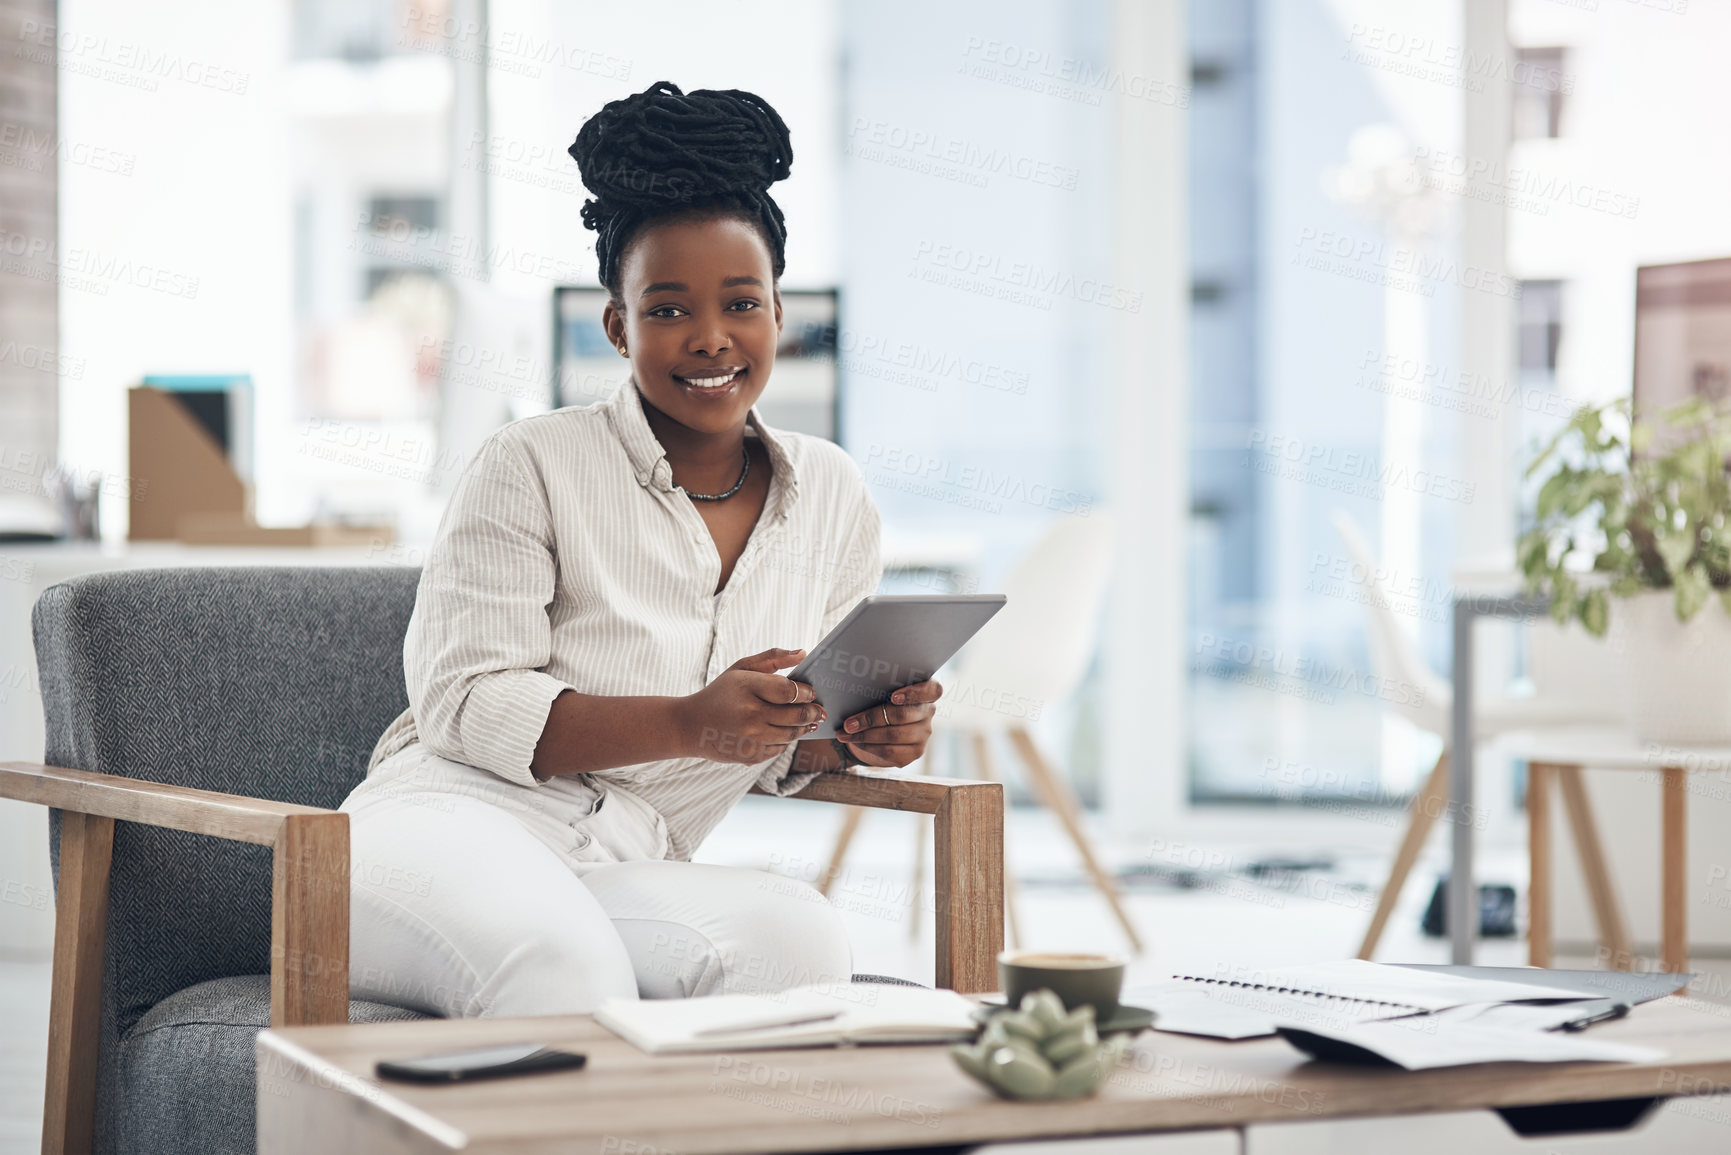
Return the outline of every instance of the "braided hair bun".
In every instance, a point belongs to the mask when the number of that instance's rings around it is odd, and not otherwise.
[[[661,218],[713,212],[738,215],[758,226],[768,244],[777,278],[783,273],[786,231],[782,213],[767,191],[770,184],[788,177],[793,159],[788,129],[776,111],[755,94],[738,90],[695,90],[687,94],[664,80],[639,93],[609,103],[584,123],[568,152],[578,164],[583,184],[593,195],[580,210],[584,225],[596,232],[600,282],[617,294],[620,260],[631,237],[646,223]]]

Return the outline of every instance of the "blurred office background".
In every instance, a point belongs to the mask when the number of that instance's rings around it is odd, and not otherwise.
[[[403,558],[426,542],[469,449],[497,423],[559,403],[587,403],[617,381],[568,362],[557,393],[556,288],[594,284],[592,241],[576,214],[584,194],[564,147],[599,104],[658,81],[759,90],[791,123],[798,160],[778,195],[791,223],[786,288],[838,293],[841,325],[831,336],[840,439],[866,473],[890,526],[989,587],[1052,520],[1110,507],[1182,529],[1150,555],[1125,549],[1121,592],[1182,603],[1148,655],[1142,688],[1183,689],[1115,721],[1101,683],[1041,719],[1089,799],[1120,793],[1112,821],[1151,830],[1171,804],[1407,790],[1437,751],[1356,686],[1373,666],[1330,514],[1343,508],[1368,531],[1432,665],[1447,670],[1447,596],[1457,559],[1506,547],[1519,520],[1521,450],[1583,402],[1628,389],[1635,265],[1720,253],[1731,225],[1724,185],[1731,133],[1713,114],[1713,67],[1731,30],[1717,6],[1510,0],[1511,70],[1469,59],[1460,0],[1140,5],[1078,0],[972,5],[748,3],[660,9],[522,0],[307,0],[252,9],[65,0],[19,40],[19,52],[59,47],[59,149],[11,133],[9,178],[58,169],[58,372],[19,370],[7,404],[37,415],[8,436],[68,465],[126,475],[125,389],[150,373],[249,373],[255,385],[255,511],[267,525],[326,519],[392,525]],[[1463,106],[1492,92],[1511,107],[1505,150],[1465,153]],[[1505,221],[1500,268],[1463,249],[1463,217],[1488,205]],[[1112,726],[1143,728],[1137,765],[1105,765]],[[124,539],[128,494],[114,484],[101,496],[104,536]],[[1274,791],[1269,761],[1335,770]],[[1509,333],[1467,333],[1462,300],[1495,325]],[[1136,491],[1170,476],[1186,482],[1184,494]],[[15,257],[39,230],[21,217]],[[1170,778],[1152,794],[1129,779]]]
[[[100,479],[101,537],[123,549],[128,511],[126,389],[152,374],[248,374],[253,384],[252,483],[261,523],[390,526],[373,560],[416,565],[471,448],[502,421],[606,395],[618,363],[586,359],[582,311],[595,266],[569,141],[600,104],[657,82],[756,90],[782,112],[794,133],[794,176],[774,190],[791,226],[785,288],[810,306],[788,369],[787,422],[838,438],[870,482],[898,555],[894,589],[993,589],[1052,525],[1109,514],[1118,537],[1113,581],[1079,692],[1033,710],[1028,723],[1090,808],[1088,821],[1129,884],[1173,846],[1245,843],[1382,860],[1442,740],[1401,720],[1371,652],[1364,595],[1332,518],[1343,510],[1368,536],[1405,631],[1437,674],[1448,674],[1450,601],[1462,568],[1506,566],[1531,498],[1520,479],[1528,448],[1584,403],[1630,390],[1636,266],[1731,254],[1731,127],[1721,100],[1731,7],[1678,0],[997,0],[993,3],[803,0],[644,5],[538,0],[284,0],[237,6],[206,0],[28,0],[8,41],[12,122],[0,124],[0,188],[6,188],[0,377],[8,490],[31,491],[49,461]],[[1519,764],[1483,756],[1490,842],[1518,846]],[[1074,866],[1048,827],[1011,847],[1029,876]],[[1485,645],[1488,680],[1520,690],[1522,643],[1500,634]],[[1332,912],[1343,954],[1355,946],[1364,907]]]

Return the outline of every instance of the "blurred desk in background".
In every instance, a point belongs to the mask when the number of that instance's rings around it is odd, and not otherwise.
[[[1451,943],[1451,963],[1469,966],[1473,961],[1479,918],[1477,882],[1474,871],[1474,766],[1476,741],[1474,721],[1474,627],[1481,618],[1527,619],[1545,613],[1548,601],[1523,597],[1519,592],[1487,583],[1477,587],[1465,586],[1457,579],[1452,599],[1453,637],[1451,664],[1452,719],[1448,741],[1449,759],[1449,808],[1445,817],[1452,826],[1446,922]]]
[[[1689,870],[1689,797],[1694,794],[1713,806],[1711,783],[1690,784],[1690,773],[1716,775],[1722,782],[1731,768],[1731,748],[1674,746],[1641,740],[1632,728],[1552,728],[1509,738],[1506,749],[1527,761],[1531,867],[1529,890],[1529,965],[1552,966],[1553,877],[1556,859],[1550,814],[1552,786],[1559,790],[1575,834],[1581,870],[1599,932],[1603,961],[1616,970],[1635,969],[1636,956],[1623,914],[1619,888],[1637,894],[1636,908],[1651,911],[1652,859],[1659,859],[1659,968],[1673,973],[1688,970],[1690,906],[1708,906],[1726,879],[1722,818],[1708,821],[1707,828],[1720,834],[1697,859],[1698,870]],[[1614,816],[1613,829],[1637,850],[1624,854],[1624,870],[1614,870],[1597,835],[1583,773],[1588,768],[1632,772],[1628,779],[1659,799],[1660,820],[1655,825],[1621,808],[1600,811]],[[1705,881],[1704,902],[1693,904],[1688,901],[1690,877]],[[1633,836],[1647,826],[1644,837]]]
[[[1550,833],[1550,817],[1528,811],[1528,834],[1538,842],[1529,893],[1532,961],[1549,960],[1554,952],[1601,951],[1600,960],[1619,969],[1635,965],[1646,943],[1680,970],[1690,951],[1723,957],[1731,936],[1731,889],[1723,872],[1731,843],[1731,750],[1661,747],[1640,741],[1631,726],[1629,674],[1613,601],[1611,637],[1594,639],[1576,622],[1561,626],[1548,616],[1546,600],[1523,597],[1521,576],[1508,557],[1470,559],[1453,571],[1454,632],[1452,749],[1463,752],[1451,761],[1451,878],[1472,878],[1475,793],[1472,682],[1491,673],[1471,660],[1473,624],[1485,616],[1517,622],[1525,633],[1525,665],[1535,696],[1590,711],[1594,723],[1538,726],[1499,740],[1498,754],[1528,763],[1530,788],[1539,766],[1540,810],[1547,808],[1556,784],[1568,823],[1577,831],[1577,854]],[[1471,961],[1477,925],[1465,910],[1476,889],[1450,886],[1448,924],[1453,962]]]

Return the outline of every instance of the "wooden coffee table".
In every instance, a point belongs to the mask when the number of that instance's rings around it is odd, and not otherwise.
[[[1278,1038],[1233,1043],[1144,1031],[1127,1060],[1098,1097],[1065,1103],[1011,1103],[996,1099],[955,1070],[943,1046],[899,1046],[765,1051],[670,1057],[646,1056],[585,1016],[500,1020],[451,1020],[266,1029],[257,1039],[260,1154],[449,1152],[488,1153],[592,1152],[621,1155],[715,1152],[833,1151],[966,1145],[1006,1139],[1207,1129],[1233,1130],[1261,1122],[1333,1119],[1584,1101],[1724,1093],[1731,1084],[1731,1008],[1671,997],[1638,1007],[1628,1018],[1594,1027],[1592,1037],[1661,1047],[1667,1057],[1649,1064],[1487,1065],[1423,1073],[1312,1062]],[[529,1041],[579,1050],[590,1056],[587,1069],[449,1086],[379,1082],[372,1074],[376,1060]]]

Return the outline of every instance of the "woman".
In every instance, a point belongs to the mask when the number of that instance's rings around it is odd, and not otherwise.
[[[940,686],[926,681],[843,723],[844,740],[803,739],[824,716],[809,688],[779,675],[805,653],[785,646],[818,639],[879,582],[879,518],[856,466],[832,443],[763,426],[752,407],[768,385],[782,320],[777,282],[784,265],[785,224],[767,188],[790,171],[787,127],[762,100],[744,91],[682,91],[666,82],[607,106],[584,125],[570,150],[593,197],[581,213],[595,233],[608,337],[631,364],[631,379],[606,402],[526,418],[501,428],[481,446],[453,494],[424,569],[403,655],[411,706],[381,736],[365,780],[350,796],[352,863],[351,993],[457,1017],[589,1012],[604,997],[672,997],[775,989],[849,978],[852,953],[835,911],[808,885],[762,872],[690,863],[691,853],[753,784],[783,795],[846,765],[905,766],[924,751]]]

